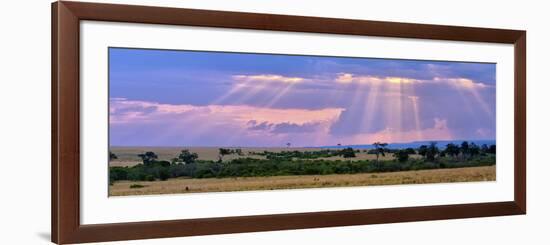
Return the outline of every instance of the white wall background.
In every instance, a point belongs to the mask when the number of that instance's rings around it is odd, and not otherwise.
[[[527,29],[528,97],[528,157],[528,216],[517,216],[362,226],[269,232],[119,242],[114,244],[280,244],[363,244],[367,243],[400,244],[543,244],[548,243],[548,219],[550,215],[550,180],[548,176],[550,164],[547,156],[550,119],[548,113],[550,82],[547,77],[550,51],[550,31],[546,24],[550,19],[545,1],[486,1],[390,0],[378,1],[344,0],[332,1],[266,0],[262,1],[242,0],[166,0],[162,1],[142,0],[121,1],[109,0],[104,2],[123,3],[238,11],[333,17],[408,22],[519,29]],[[3,193],[0,203],[0,244],[45,244],[49,243],[50,216],[50,0],[30,0],[26,1],[10,1],[3,3],[0,18],[1,31],[0,44],[0,155],[0,187]]]

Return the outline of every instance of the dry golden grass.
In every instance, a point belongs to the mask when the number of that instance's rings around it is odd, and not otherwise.
[[[111,151],[117,155],[118,159],[110,161],[110,166],[132,166],[141,162],[141,160],[137,155],[148,151],[152,151],[156,153],[160,160],[167,160],[169,161],[177,156],[183,148],[198,154],[200,160],[218,160],[218,155],[219,147],[111,147]],[[247,157],[261,159],[265,159],[265,157],[256,155],[249,155],[248,152],[259,152],[268,151],[272,152],[291,151],[316,151],[323,150],[323,148],[244,148],[240,148],[245,156],[240,156],[236,154],[223,156],[223,161],[229,161],[233,159]],[[356,157],[351,159],[352,161],[357,160],[372,160],[376,158],[376,155],[364,153],[362,149],[360,153],[356,153]],[[390,154],[386,154],[386,156],[380,156],[380,160],[390,160],[395,158]],[[334,160],[345,160],[341,157],[331,157],[327,158],[321,158],[319,159]],[[420,155],[411,155],[410,158],[420,158]],[[233,150],[237,148],[229,148]]]
[[[488,167],[476,167],[449,169],[427,170],[397,172],[385,173],[374,173],[327,175],[287,176],[255,177],[190,179],[180,178],[163,181],[147,182],[141,182],[123,181],[115,182],[109,189],[109,196],[143,195],[156,194],[190,193],[203,192],[217,192],[259,190],[288,189],[330,187],[386,185],[411,184],[434,183],[462,182],[483,181],[494,181],[496,178],[496,166],[490,166]],[[141,188],[130,188],[130,186],[135,184],[145,186]]]

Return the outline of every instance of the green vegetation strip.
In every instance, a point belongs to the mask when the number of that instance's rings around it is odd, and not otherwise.
[[[157,160],[157,155],[151,151],[139,155],[144,163],[129,167],[120,167],[114,166],[109,168],[109,175],[110,183],[121,180],[142,181],[148,181],[163,180],[180,177],[195,178],[251,177],[260,176],[345,174],[387,172],[433,169],[487,166],[496,165],[495,155],[496,149],[494,145],[490,147],[486,146],[479,147],[472,143],[465,142],[461,145],[448,144],[444,150],[440,151],[435,142],[427,146],[422,146],[417,149],[391,150],[385,148],[386,143],[375,143],[376,148],[369,151],[377,156],[392,153],[396,159],[383,161],[375,160],[326,160],[317,158],[333,156],[341,156],[347,159],[354,158],[356,150],[349,148],[337,150],[327,150],[308,152],[291,151],[252,153],[264,156],[268,159],[257,159],[246,157],[240,150],[234,151],[220,148],[220,161],[210,161],[198,160],[198,155],[183,149],[180,154],[170,162]],[[237,154],[243,157],[223,162],[222,157],[229,154]],[[423,155],[423,159],[410,159],[407,155],[416,153]],[[110,152],[110,159],[116,159],[115,155]]]
[[[183,177],[198,178],[242,177],[263,176],[294,175],[315,175],[390,172],[427,169],[450,168],[470,167],[479,166],[488,166],[496,164],[494,155],[488,155],[486,156],[480,156],[470,159],[464,161],[454,160],[450,158],[440,158],[435,162],[431,162],[420,159],[416,160],[410,159],[405,162],[393,161],[375,161],[363,160],[359,161],[321,160],[279,160],[245,158],[235,159],[229,162],[198,161],[193,163],[186,164],[180,163],[173,164],[166,161],[156,161],[145,164],[140,164],[130,167],[110,167],[110,181],[124,180],[143,181],[165,180],[169,178]]]

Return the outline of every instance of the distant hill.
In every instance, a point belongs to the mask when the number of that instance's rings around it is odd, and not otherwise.
[[[460,145],[463,141],[472,142],[480,146],[484,144],[491,145],[496,144],[496,140],[432,140],[430,141],[418,141],[403,143],[389,143],[387,148],[396,149],[413,148],[417,148],[423,145],[427,145],[431,142],[437,142],[437,147],[441,148],[445,147],[447,144],[452,143]],[[375,146],[371,144],[364,144],[362,145],[352,145],[330,146],[326,146],[314,147],[317,148],[345,148],[350,147],[356,149],[371,149]]]

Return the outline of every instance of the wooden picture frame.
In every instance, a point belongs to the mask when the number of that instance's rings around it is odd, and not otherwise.
[[[59,244],[184,236],[311,228],[464,218],[526,214],[526,31],[449,26],[325,18],[201,10],[59,1],[52,4],[52,149],[51,170],[52,212],[51,227],[52,241]],[[217,218],[185,219],[181,220],[85,225],[80,224],[80,152],[79,35],[79,24],[81,20],[177,25],[316,33],[443,40],[514,44],[515,128],[514,157],[514,201],[504,202],[375,209],[305,213],[297,213]]]

